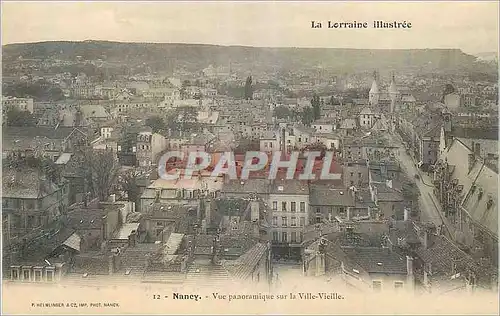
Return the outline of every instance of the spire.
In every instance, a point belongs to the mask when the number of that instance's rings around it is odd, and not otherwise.
[[[392,94],[397,94],[398,92],[398,91],[395,81],[395,76],[393,71],[392,76],[391,83],[389,89],[389,93]]]
[[[379,93],[378,86],[376,79],[375,78],[377,77],[374,77],[374,80],[373,80],[371,88],[369,92],[371,94],[377,94]]]

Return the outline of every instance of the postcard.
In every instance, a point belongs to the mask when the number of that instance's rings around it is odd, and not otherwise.
[[[371,1],[155,1],[82,1],[54,2],[2,1],[2,312],[8,315],[100,315],[123,314],[150,315],[320,314],[325,315],[367,314],[498,315],[498,77],[499,1]]]

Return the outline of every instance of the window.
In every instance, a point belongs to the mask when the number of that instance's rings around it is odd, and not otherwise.
[[[344,207],[340,207],[339,210],[339,215],[344,216],[346,215],[346,212]]]
[[[361,178],[362,176],[361,172],[358,172],[358,178]]]
[[[163,226],[163,222],[159,221],[161,222],[157,222],[156,225],[159,226]]]
[[[287,227],[287,217],[282,217],[282,225],[283,227]]]
[[[297,241],[297,233],[295,232],[291,232],[291,242],[294,243]]]
[[[305,217],[300,217],[300,227],[304,227],[305,225]]]
[[[394,287],[396,291],[400,290],[404,287],[404,283],[401,281],[395,281],[394,283]]]
[[[19,278],[19,274],[18,269],[12,269],[11,273],[12,271],[11,276],[12,280],[18,280]]]
[[[50,270],[47,270],[46,273],[46,281],[48,282],[52,282],[53,280],[54,275],[54,271]]]
[[[272,222],[273,226],[278,226],[278,218],[277,216],[273,216]]]
[[[162,233],[163,229],[159,228],[161,229],[156,229],[156,236],[160,236]]]
[[[296,202],[291,202],[291,212],[296,212]]]
[[[316,223],[321,223],[322,221],[322,220],[321,216],[317,216],[316,219]]]
[[[41,282],[42,280],[42,271],[40,270],[35,270],[34,273],[34,278],[35,282]]]
[[[287,236],[287,232],[282,232],[282,240],[283,242],[287,242],[288,240]]]
[[[30,270],[23,270],[23,280],[28,281],[30,280]]]
[[[353,177],[354,176],[354,172],[350,172],[350,177]]]
[[[299,232],[299,242],[301,242],[305,239],[304,238],[303,232]]]
[[[297,226],[296,217],[294,216],[292,217],[291,218],[291,225],[292,227],[296,227]]]
[[[300,212],[305,212],[305,202],[300,202]]]
[[[382,287],[382,282],[380,281],[373,281],[372,284],[373,289],[378,292],[381,291]]]
[[[282,202],[282,211],[285,212],[286,212],[286,202]]]
[[[320,207],[316,207],[316,213],[321,213],[321,211]]]
[[[273,209],[273,210],[277,210],[278,209],[277,204],[278,206],[278,202],[277,201],[273,201],[272,203],[273,207],[272,205]]]

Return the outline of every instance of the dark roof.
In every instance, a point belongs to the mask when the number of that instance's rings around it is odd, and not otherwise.
[[[332,205],[350,206],[354,206],[354,199],[350,190],[346,189],[334,189],[328,188],[324,186],[315,185],[311,185],[310,194],[310,205],[319,205],[328,206]]]
[[[25,250],[17,254],[21,257],[17,261],[12,263],[21,264],[32,264],[34,265],[39,264],[46,265],[43,259],[50,259],[52,253],[65,242],[68,238],[74,234],[75,230],[64,227],[53,227],[55,228],[43,232],[33,239],[27,241]]]
[[[263,194],[267,194],[268,192],[269,180],[266,179],[250,178],[243,181],[239,180],[231,180],[226,183],[225,182],[221,191],[228,193],[237,193],[248,194],[252,193]]]
[[[104,221],[107,214],[107,210],[101,209],[86,209],[78,209],[71,211],[64,215],[62,219],[63,225],[67,227],[71,228],[75,230],[80,230],[101,229]]]
[[[217,210],[218,213],[224,216],[224,215],[239,216],[243,215],[249,203],[249,201],[248,200],[238,199],[218,199],[216,200],[215,201],[215,206]]]
[[[460,138],[473,139],[479,139],[498,140],[498,127],[484,128],[463,127],[457,126],[453,126],[451,133],[454,137]]]
[[[275,179],[270,186],[270,194],[278,194],[301,195],[309,195],[309,190],[307,181],[303,181],[294,179],[287,179],[281,180]]]
[[[349,259],[361,266],[366,272],[371,273],[403,274],[407,273],[406,259],[396,253],[391,251],[387,248],[369,247],[363,247],[349,248],[343,247],[342,249]]]

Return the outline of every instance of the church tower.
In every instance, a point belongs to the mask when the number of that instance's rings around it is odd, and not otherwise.
[[[393,72],[392,75],[390,86],[389,89],[389,94],[391,101],[391,105],[390,112],[392,113],[395,111],[397,103],[400,101],[400,97],[401,97],[400,93],[397,88],[395,81],[395,76]]]
[[[373,78],[373,80],[371,88],[369,92],[369,102],[370,106],[377,106],[379,101],[380,94],[377,82],[377,75],[376,71],[374,71]]]

